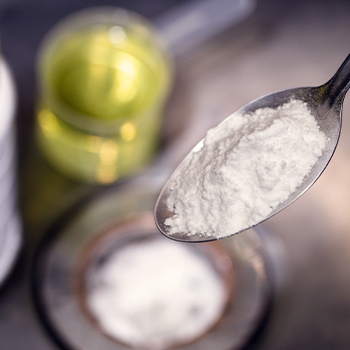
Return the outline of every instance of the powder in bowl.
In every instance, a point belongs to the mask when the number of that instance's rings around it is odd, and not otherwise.
[[[205,333],[220,319],[226,305],[227,297],[224,282],[213,266],[209,259],[194,248],[168,240],[158,238],[148,241],[135,242],[113,251],[99,268],[87,292],[86,299],[88,307],[103,331],[111,337],[137,348],[165,349],[170,347],[174,344],[191,342]]]

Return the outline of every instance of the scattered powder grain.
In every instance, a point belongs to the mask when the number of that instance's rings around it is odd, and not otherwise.
[[[317,161],[326,145],[327,139],[303,101],[293,100],[275,109],[267,108],[258,109],[253,113],[243,115],[236,113],[208,132],[202,143],[196,147],[197,151],[191,154],[184,160],[185,164],[183,170],[175,180],[167,205],[168,209],[175,215],[164,222],[169,227],[169,234],[182,233],[189,235],[197,234],[219,238],[238,232],[258,223],[269,215],[278,205],[286,200],[298,187]]]

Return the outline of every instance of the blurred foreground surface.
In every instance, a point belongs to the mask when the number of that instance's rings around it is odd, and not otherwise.
[[[349,52],[350,5],[348,1],[317,1],[267,0],[258,2],[257,10],[247,21],[227,31],[199,48],[180,57],[177,63],[177,79],[167,113],[164,134],[178,160],[204,135],[206,129],[215,125],[235,110],[253,99],[275,91],[298,86],[320,85],[330,78]],[[350,345],[350,241],[350,183],[350,95],[345,100],[343,115],[343,130],[338,148],[330,164],[320,179],[301,199],[269,221],[265,225],[280,241],[285,252],[286,269],[280,271],[285,278],[277,290],[271,314],[255,343],[249,346],[255,349],[348,349]],[[1,25],[1,40],[2,50],[14,72],[19,94],[18,122],[20,171],[24,169],[23,164],[28,161],[31,144],[29,129],[32,125],[35,96],[34,58],[39,42],[52,24],[72,11],[86,6],[102,4],[92,1],[56,1],[50,5],[43,1],[22,1],[18,0],[4,14]],[[53,350],[58,348],[45,333],[33,312],[27,286],[29,257],[41,233],[39,219],[43,217],[42,206],[35,207],[35,196],[44,196],[50,190],[67,194],[63,206],[93,189],[64,180],[45,164],[43,169],[55,179],[56,183],[40,193],[35,193],[35,188],[23,188],[22,195],[33,196],[34,203],[26,217],[25,246],[16,268],[5,286],[0,291],[0,349],[34,349]],[[166,2],[123,1],[112,4],[134,10],[151,19],[177,2],[170,0]],[[171,143],[171,136],[185,119],[189,119],[186,131],[178,141]]]

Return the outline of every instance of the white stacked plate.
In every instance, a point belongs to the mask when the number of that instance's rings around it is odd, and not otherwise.
[[[16,184],[16,163],[14,120],[16,100],[14,84],[10,71],[2,56],[0,62],[0,285],[5,280],[14,263],[21,244],[21,226],[17,211],[16,204],[17,191]]]

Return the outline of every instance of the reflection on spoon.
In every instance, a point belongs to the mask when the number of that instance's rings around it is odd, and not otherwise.
[[[290,89],[265,96],[248,104],[230,116],[215,128],[209,131],[207,135],[185,158],[170,177],[161,192],[155,207],[155,221],[160,231],[169,238],[185,242],[198,242],[214,240],[234,235],[258,224],[276,214],[301,196],[317,179],[328,164],[335,150],[340,135],[342,104],[350,85],[350,54],[333,77],[322,86]]]

